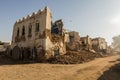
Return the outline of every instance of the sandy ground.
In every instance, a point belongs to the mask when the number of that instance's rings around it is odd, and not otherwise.
[[[114,65],[118,63],[118,62],[120,62],[116,60],[120,58],[120,56],[110,56],[112,57],[98,58],[92,61],[86,63],[80,64],[67,65],[55,64],[43,64],[39,63],[29,64],[20,64],[10,65],[6,64],[4,65],[0,65],[0,80],[98,80],[98,79],[102,74],[103,76],[103,72],[107,70]]]

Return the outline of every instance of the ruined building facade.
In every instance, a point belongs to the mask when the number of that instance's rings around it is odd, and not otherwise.
[[[44,10],[40,10],[36,13],[31,14],[33,15],[28,15],[26,18],[24,17],[18,21],[14,24],[13,33],[12,37],[11,50],[9,54],[9,55],[15,59],[24,58],[28,58],[32,57],[40,59],[44,57],[44,58],[48,58],[52,56],[65,54],[66,53],[65,36],[65,35],[62,30],[63,30],[63,25],[62,20],[59,20],[54,23],[52,23],[52,14],[49,8],[47,7],[46,6]]]
[[[106,52],[108,47],[107,44],[107,43],[104,38],[99,37],[97,38],[92,39],[92,47],[95,51],[99,52],[103,51],[101,52]]]
[[[90,50],[92,49],[92,44],[91,39],[88,34],[86,37],[81,37],[80,39],[81,45],[81,49]]]
[[[13,29],[12,40],[10,47],[10,48],[7,49],[7,55],[13,58],[14,59],[23,59],[21,60],[28,59],[48,59],[53,56],[60,55],[62,55],[66,53],[66,51],[72,51],[89,50],[89,51],[93,50],[97,52],[101,51],[105,51],[107,48],[107,44],[104,38],[95,38],[93,39],[88,36],[88,35],[85,37],[80,37],[78,32],[74,31],[67,32],[67,30],[62,27],[64,26],[62,20],[58,20],[54,22],[52,20],[52,14],[49,8],[47,7],[46,6],[44,10],[40,10],[36,13],[32,13],[32,15],[28,15],[27,17],[24,17],[15,22]]]
[[[74,31],[70,31],[69,33],[68,31],[68,41],[66,45],[67,50],[77,51],[80,50],[80,37],[78,32]]]

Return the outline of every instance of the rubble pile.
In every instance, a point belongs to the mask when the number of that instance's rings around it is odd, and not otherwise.
[[[76,64],[80,63],[87,62],[96,58],[102,57],[103,56],[97,53],[93,53],[88,51],[77,51],[79,52],[72,51],[68,51],[67,54],[63,55],[56,56],[49,59],[48,62],[55,64]]]
[[[67,43],[66,45],[66,49],[72,51],[76,51],[80,49],[80,43],[78,42],[74,42],[72,43]]]
[[[51,41],[54,42],[58,42],[62,41],[62,36],[60,35],[55,34],[51,34]]]

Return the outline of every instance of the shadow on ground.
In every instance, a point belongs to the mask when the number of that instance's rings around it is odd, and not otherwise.
[[[113,66],[108,70],[103,73],[104,74],[100,76],[98,80],[120,80],[120,63],[117,64]],[[120,59],[119,59],[116,61],[120,61]],[[114,61],[113,60],[113,62],[114,62]]]
[[[22,61],[18,60],[14,60],[4,55],[0,55],[0,65],[11,65],[24,64],[28,64],[41,63],[40,61],[30,60],[20,60]]]

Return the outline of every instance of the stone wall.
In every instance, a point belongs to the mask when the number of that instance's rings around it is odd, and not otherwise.
[[[92,39],[92,46],[95,51],[98,51],[107,50],[107,43],[104,38],[99,37],[97,38]]]
[[[32,53],[35,47],[37,50],[37,57],[40,57],[40,55],[46,56],[47,58],[53,55],[53,56],[58,53],[61,54],[65,54],[66,52],[66,47],[64,43],[65,42],[64,37],[65,37],[64,34],[58,35],[60,34],[55,34],[53,33],[55,32],[51,33],[52,21],[52,15],[50,9],[48,7],[44,7],[46,8],[42,11],[43,10],[40,10],[36,13],[32,13],[32,15],[28,15],[26,18],[24,17],[18,21],[16,21],[16,24],[15,22],[13,30],[12,41],[11,48],[13,51],[14,55],[18,56],[19,55],[21,55],[21,51],[19,54],[15,53],[18,51],[12,49],[16,49],[21,50],[21,48],[29,48]],[[13,48],[16,47],[18,48]],[[63,25],[62,26],[63,28]]]
[[[87,35],[86,37],[82,37],[80,38],[81,44],[81,49],[84,49],[88,50],[92,49],[92,45],[91,38]]]

